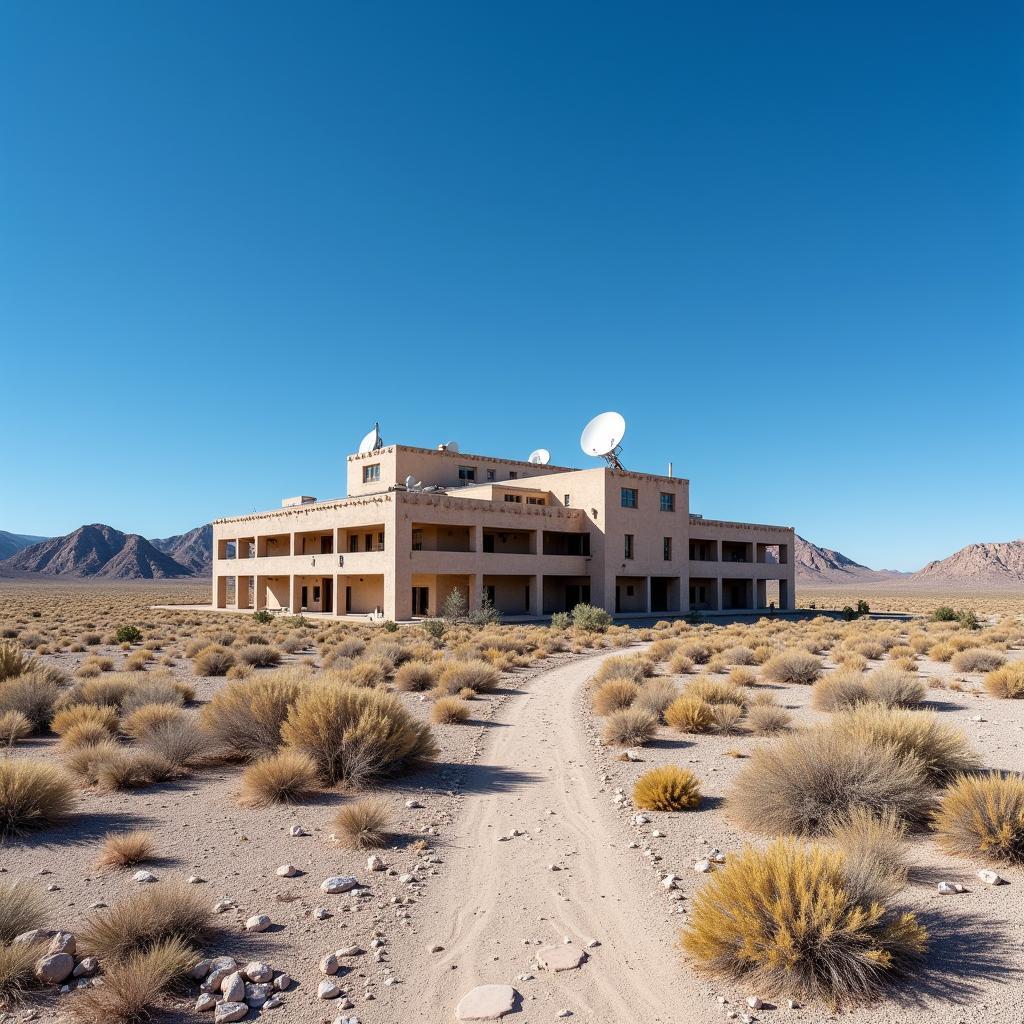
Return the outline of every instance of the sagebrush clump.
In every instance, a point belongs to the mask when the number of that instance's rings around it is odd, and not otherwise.
[[[382,798],[366,798],[344,805],[336,812],[333,822],[335,839],[347,848],[361,850],[382,848],[387,845],[392,818],[389,806]]]
[[[700,806],[701,798],[698,778],[691,772],[675,765],[665,765],[653,769],[640,776],[634,785],[633,792],[633,803],[643,810],[666,811],[679,811],[692,809]]]
[[[1019,776],[992,772],[986,775],[960,777],[950,785],[935,816],[934,825],[939,844],[950,853],[965,857],[981,856],[1000,863],[1015,865],[1024,864],[1024,780]]]
[[[56,825],[68,817],[74,809],[76,800],[72,781],[64,771],[57,767],[35,759],[8,757],[0,759],[0,840]]]

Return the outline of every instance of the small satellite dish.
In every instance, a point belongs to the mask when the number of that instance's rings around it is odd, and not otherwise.
[[[415,485],[416,481],[414,475],[408,475],[405,479],[404,483],[407,489],[413,489]]]
[[[460,450],[459,445],[456,441],[452,440],[447,442],[443,445],[444,450],[456,454],[458,454]]]
[[[359,454],[366,454],[379,449],[383,447],[383,443],[379,429],[379,423],[375,423],[372,429],[362,439],[357,450]]]
[[[580,439],[581,448],[586,454],[604,459],[610,467],[622,469],[618,456],[621,451],[621,441],[625,433],[626,425],[624,418],[617,412],[609,411],[595,417],[585,426]]]
[[[550,461],[550,453],[547,449],[541,448],[532,452],[527,460],[532,464],[539,465],[547,465]]]

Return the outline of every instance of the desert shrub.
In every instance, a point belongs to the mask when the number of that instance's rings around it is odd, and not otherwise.
[[[115,709],[106,705],[76,704],[62,709],[55,714],[51,723],[50,730],[59,736],[63,736],[72,727],[88,722],[98,725],[110,736],[116,735],[119,725],[118,715]]]
[[[53,716],[55,706],[61,694],[61,688],[56,678],[46,670],[41,668],[31,668],[20,675],[8,679],[0,684],[0,711],[20,711],[32,724],[34,732],[39,733],[47,729]]]
[[[723,653],[726,664],[734,666],[749,666],[757,663],[755,652],[751,648],[742,645],[738,645],[726,649]]]
[[[993,772],[982,776],[963,776],[955,779],[948,789],[936,814],[934,825],[939,844],[950,853],[966,857],[981,856],[997,862],[1018,865],[1024,863],[1024,780],[1020,776]]]
[[[788,729],[791,721],[791,714],[784,708],[774,704],[765,703],[753,705],[749,708],[747,714],[747,724],[751,731],[758,735],[775,735]]]
[[[605,609],[586,604],[577,604],[571,612],[572,623],[575,628],[584,632],[605,633],[612,623],[612,617]]]
[[[47,907],[43,894],[36,888],[23,882],[0,882],[0,944],[10,943],[16,936],[41,926],[46,917]]]
[[[944,784],[956,775],[977,770],[982,765],[966,736],[954,726],[943,723],[933,712],[904,710],[869,704],[836,714],[827,727],[834,732],[847,736],[864,745],[891,748],[903,755],[911,755],[919,761],[930,781],[938,785]]]
[[[111,734],[100,722],[93,720],[87,720],[69,727],[61,738],[60,743],[61,750],[71,750],[75,748],[103,743],[111,740]]]
[[[957,613],[957,622],[961,628],[969,630],[976,630],[980,628],[980,623],[974,610],[965,610]]]
[[[67,818],[74,808],[75,800],[72,780],[61,769],[38,760],[24,758],[8,757],[0,760],[0,840],[57,824]]]
[[[821,660],[808,652],[796,649],[781,652],[769,660],[764,667],[764,674],[766,678],[778,683],[797,684],[811,684],[818,678],[822,669]]]
[[[212,746],[211,737],[200,729],[197,722],[184,715],[176,719],[166,719],[161,722],[152,722],[146,731],[139,739],[139,745],[142,753],[156,758],[177,773],[200,762],[210,754]]]
[[[107,752],[107,756],[100,758],[95,765],[96,785],[102,790],[110,792],[119,792],[148,786],[171,779],[180,774],[171,764],[161,757],[148,751],[128,749],[119,747],[116,752]]]
[[[859,671],[847,668],[840,668],[833,672],[825,675],[813,684],[811,695],[812,706],[819,711],[833,712],[853,707],[864,702],[869,698],[865,675]]]
[[[126,625],[118,628],[115,634],[115,641],[118,645],[126,643],[131,644],[140,643],[143,638],[142,632],[135,625]]]
[[[170,674],[165,674],[160,678],[146,678],[129,687],[122,698],[120,706],[122,713],[127,715],[141,707],[154,704],[166,704],[180,707],[185,701],[185,695]]]
[[[385,662],[393,669],[410,659],[410,653],[408,648],[398,641],[381,639],[375,639],[366,650],[366,656],[378,659]]]
[[[1003,665],[1006,660],[1004,655],[997,651],[980,648],[971,648],[957,652],[951,659],[953,668],[959,672],[972,673],[988,672],[996,669]]]
[[[739,731],[739,725],[744,713],[744,709],[741,705],[729,703],[710,704],[712,711],[712,723],[714,731],[726,735],[734,734]]]
[[[645,656],[655,663],[661,663],[667,661],[675,652],[680,644],[680,640],[673,638],[662,638],[651,644],[645,651]]]
[[[16,742],[31,735],[33,730],[32,723],[23,712],[15,710],[0,711],[0,746],[13,747]]]
[[[853,653],[858,654],[867,660],[879,660],[884,657],[886,649],[884,645],[881,641],[874,639],[866,639],[851,644],[850,648]]]
[[[957,653],[957,648],[947,641],[943,641],[932,645],[927,652],[928,659],[938,662],[949,662],[955,653]]]
[[[822,728],[784,737],[770,746],[759,747],[736,778],[727,802],[734,818],[745,827],[768,834],[816,835],[824,832],[859,806],[879,815],[890,810],[903,820],[922,821],[931,808],[933,794],[923,763],[888,746],[874,746],[844,733]]]
[[[1024,661],[1014,661],[987,673],[983,682],[986,691],[993,697],[1008,699],[1017,699],[1024,698]]]
[[[367,655],[352,663],[345,671],[345,677],[348,684],[354,686],[374,688],[384,686],[392,674],[393,666],[388,660],[373,656]]]
[[[633,801],[636,806],[644,810],[667,811],[679,811],[697,808],[702,800],[698,780],[690,771],[674,765],[666,765],[649,770],[638,778],[633,789]]]
[[[416,660],[407,662],[399,667],[394,676],[394,684],[396,689],[408,692],[416,692],[428,690],[434,686],[437,680],[437,669],[430,663]]]
[[[729,673],[727,679],[728,684],[740,688],[757,685],[757,675],[755,671],[745,666],[739,666],[732,669]]]
[[[691,640],[683,644],[680,648],[679,653],[684,656],[688,657],[693,663],[702,665],[707,663],[715,653],[714,649],[703,641],[697,640]]]
[[[592,697],[592,706],[595,713],[604,716],[614,711],[631,706],[641,691],[637,684],[627,679],[619,678],[612,678],[599,685],[595,690]]]
[[[934,622],[947,622],[956,621],[957,613],[951,606],[939,606],[933,610],[930,616],[930,620]]]
[[[285,670],[250,680],[232,681],[215,693],[212,700],[202,708],[201,721],[205,730],[224,747],[243,759],[251,759],[273,753],[281,743],[281,727],[302,688],[302,676],[294,671]]]
[[[89,679],[77,683],[63,695],[60,706],[70,706],[76,704],[89,704],[119,708],[127,692],[135,684],[135,678],[128,674],[116,673],[103,678]]]
[[[651,712],[641,708],[629,707],[612,712],[606,717],[603,734],[603,742],[608,745],[631,746],[644,744],[654,736],[657,730],[658,720]]]
[[[2,641],[0,645],[0,682],[19,675],[28,669],[31,660],[25,653],[20,644],[9,641]]]
[[[293,750],[283,750],[249,764],[243,773],[239,802],[246,806],[267,806],[277,803],[290,803],[302,800],[315,791],[318,785],[317,764],[306,754]]]
[[[708,676],[700,676],[686,684],[682,691],[683,695],[692,697],[709,704],[735,704],[745,708],[749,699],[747,694],[742,688],[738,687],[727,681],[717,680]]]
[[[454,693],[463,688],[468,687],[478,693],[491,692],[498,687],[500,680],[500,672],[491,664],[482,660],[460,661],[449,662],[441,672],[440,683],[448,693]]]
[[[864,807],[853,807],[846,816],[835,821],[829,829],[828,838],[846,856],[845,873],[860,902],[883,902],[893,899],[906,885],[908,873],[905,850],[906,826],[891,810],[878,816]]]
[[[79,949],[87,954],[95,955],[104,963],[123,960],[132,954],[150,949],[170,939],[177,939],[191,946],[199,944],[210,934],[212,914],[206,896],[181,880],[166,880],[142,888],[105,910],[93,914],[78,932]]]
[[[125,659],[123,667],[128,671],[144,671],[147,663],[154,658],[151,652],[140,649],[134,652]]]
[[[39,983],[33,972],[43,950],[37,943],[19,943],[7,945],[0,945],[0,1005],[9,1010],[14,1005],[21,1002],[30,989],[38,987]],[[13,1014],[8,1016],[14,1021]]]
[[[431,721],[437,724],[458,724],[467,721],[471,712],[465,700],[456,696],[445,695],[436,700],[431,709]],[[476,693],[470,689],[469,693]]]
[[[223,676],[235,663],[235,655],[229,650],[219,645],[211,645],[204,648],[192,659],[194,673],[198,676]]]
[[[678,732],[695,734],[711,732],[714,726],[712,705],[696,697],[684,693],[676,698],[664,712],[665,723]]]
[[[919,705],[927,696],[927,685],[914,674],[894,666],[885,666],[868,673],[864,678],[868,701],[888,707],[908,707]]]
[[[177,705],[165,703],[145,704],[136,708],[124,718],[121,724],[121,730],[128,736],[136,740],[141,740],[155,728],[167,723],[183,721],[185,714]]]
[[[415,761],[432,757],[436,749],[428,726],[415,722],[396,697],[381,691],[345,686],[314,685],[304,689],[290,710],[280,732],[285,743],[310,755],[317,764],[321,776],[329,783],[344,781],[358,783],[371,777],[395,771]]]
[[[265,668],[279,665],[281,658],[281,654],[276,648],[264,643],[257,643],[244,646],[238,652],[238,658],[243,662],[253,667]]]
[[[668,667],[671,674],[676,675],[688,674],[694,670],[695,663],[691,657],[682,651],[677,651],[669,660]]]
[[[657,676],[646,680],[640,688],[634,703],[639,707],[655,715],[660,721],[669,705],[676,699],[678,692],[675,685],[669,677]]]
[[[155,855],[155,845],[150,834],[141,830],[108,834],[105,838],[95,865],[101,869],[125,869],[152,860]]]
[[[824,999],[832,1003],[871,999],[924,952],[928,934],[911,913],[896,913],[884,904],[863,899],[849,879],[847,857],[840,851],[783,838],[762,849],[747,847],[710,876],[695,898],[688,928],[682,933],[682,946],[705,971],[775,997],[784,993],[803,999]]]
[[[639,684],[653,673],[653,663],[645,658],[632,655],[617,655],[605,659],[598,668],[591,680],[592,685],[599,685],[607,681],[615,679],[623,679]]]
[[[570,626],[572,621],[571,615],[567,612],[556,612],[551,615],[550,627],[554,630],[561,631],[567,630]]]
[[[386,801],[380,798],[366,798],[340,806],[333,819],[334,837],[345,848],[355,850],[378,849],[387,845],[389,839],[392,817],[390,809]]]
[[[262,625],[266,625],[272,623],[274,617],[272,613],[265,609],[260,609],[252,613],[252,617],[255,622]]]

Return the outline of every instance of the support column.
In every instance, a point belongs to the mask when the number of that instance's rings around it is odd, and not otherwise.
[[[530,583],[531,591],[530,614],[538,617],[543,615],[543,580],[544,578],[542,574],[536,574],[531,577]]]
[[[722,577],[720,576],[714,579],[715,591],[716,589],[713,605],[713,610],[722,611],[723,609],[722,586]]]
[[[289,576],[290,608],[291,615],[297,615],[301,613],[301,586],[300,577],[293,574]]]
[[[478,524],[471,526],[471,546],[473,551],[479,554],[483,552],[483,526]]]
[[[651,607],[651,575],[644,576],[645,604],[645,612],[648,614],[652,614]]]
[[[483,591],[483,574],[469,574],[468,578],[469,582],[468,591],[468,610],[472,611],[480,607]]]
[[[395,499],[385,507],[384,525],[386,541],[385,545],[384,596],[383,612],[385,619],[397,622],[410,620],[412,616],[412,536],[411,521],[403,514],[399,500]]]
[[[267,606],[266,583],[266,577],[257,575],[255,578],[254,593],[254,602],[256,611],[265,610]]]

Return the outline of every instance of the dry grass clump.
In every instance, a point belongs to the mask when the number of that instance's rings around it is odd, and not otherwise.
[[[747,725],[752,732],[757,735],[776,735],[788,729],[791,722],[791,715],[785,708],[773,703],[760,703],[751,706],[747,713]]]
[[[681,651],[677,651],[669,660],[668,667],[671,674],[678,675],[689,674],[695,669],[695,661],[687,654]]]
[[[864,679],[868,701],[888,707],[910,707],[920,704],[927,696],[927,684],[913,673],[896,666],[890,665],[878,668],[867,674]]]
[[[740,731],[740,723],[744,713],[744,709],[740,704],[727,703],[711,704],[712,725],[715,732],[725,735],[732,735]]]
[[[500,673],[495,666],[484,660],[475,659],[466,661],[452,661],[446,664],[440,676],[440,684],[447,693],[457,693],[460,689],[469,688],[478,693],[492,692],[498,687],[500,680]]]
[[[682,946],[707,973],[745,984],[748,989],[772,996],[785,994],[805,1000],[823,999],[833,1004],[864,1001],[877,997],[889,981],[906,970],[926,949],[927,933],[911,913],[899,913],[864,895],[843,851],[781,838],[764,849],[746,848],[709,877],[695,897],[689,926],[682,934]]]
[[[45,950],[40,944],[28,943],[20,943],[8,945],[0,945],[0,1006],[9,1009],[23,1000],[30,989],[37,987],[39,983],[34,974],[35,967],[41,955]]]
[[[192,660],[194,673],[198,676],[223,676],[235,663],[235,654],[223,646],[214,644],[206,647],[199,651]]]
[[[94,720],[86,720],[70,727],[60,739],[60,750],[72,750],[76,748],[95,745],[111,740],[112,736],[105,726]]]
[[[751,668],[744,666],[739,666],[732,669],[728,674],[727,681],[730,685],[740,688],[757,685],[757,673]]]
[[[300,671],[286,669],[250,680],[232,681],[216,692],[211,701],[202,708],[201,721],[204,729],[224,747],[243,759],[251,759],[273,753],[281,743],[281,728],[292,706],[302,689],[304,680],[311,678]]]
[[[822,672],[822,664],[820,659],[806,651],[795,649],[790,649],[777,654],[766,663],[763,670],[765,677],[773,682],[787,684],[812,684]]]
[[[178,723],[184,721],[185,713],[178,707],[172,704],[162,703],[140,705],[121,721],[121,730],[128,736],[136,740],[142,740],[153,731],[170,723]]]
[[[55,706],[61,694],[60,675],[46,669],[36,667],[0,683],[0,711],[20,711],[32,724],[34,732],[41,733],[47,729],[53,716]]]
[[[814,683],[811,692],[811,704],[817,711],[833,712],[854,707],[869,700],[865,674],[857,670],[846,668],[841,668],[824,676]]]
[[[0,760],[0,840],[58,824],[70,815],[75,805],[73,781],[59,768],[35,759],[8,757]]]
[[[212,742],[210,736],[197,727],[197,723],[184,715],[179,718],[152,723],[138,741],[142,754],[154,757],[171,768],[175,773],[179,773],[204,761],[211,754]]]
[[[238,659],[244,663],[256,668],[274,667],[281,662],[281,653],[274,647],[265,643],[252,643],[244,646],[236,652]]]
[[[119,723],[118,716],[115,709],[107,705],[75,704],[58,711],[54,716],[50,726],[52,732],[59,736],[63,736],[69,729],[87,722],[98,726],[110,736],[117,734]]]
[[[905,756],[891,746],[876,746],[848,734],[824,727],[784,737],[774,744],[756,749],[747,765],[736,778],[727,803],[734,818],[745,827],[766,834],[820,835],[859,806],[879,816],[891,810],[900,820],[922,821],[931,810],[934,794],[923,764],[914,756]]]
[[[629,746],[642,745],[650,740],[656,733],[658,720],[652,713],[642,708],[630,707],[611,712],[606,718],[602,738],[605,745]]]
[[[140,707],[152,704],[163,704],[181,706],[190,698],[191,690],[177,683],[169,673],[156,678],[145,678],[136,682],[127,689],[120,703],[122,714],[128,714]]]
[[[431,689],[437,682],[437,670],[433,664],[418,660],[412,660],[404,663],[396,671],[394,677],[394,685],[397,690],[408,692],[419,692]]]
[[[722,652],[726,664],[733,666],[749,666],[757,663],[757,658],[754,650],[747,646],[743,645],[737,645],[728,648]]]
[[[86,1024],[144,1024],[152,1018],[154,1005],[163,991],[184,974],[195,962],[196,954],[183,939],[172,937],[127,955],[123,960],[104,967],[103,986],[90,986],[69,1002],[73,1018]]]
[[[954,669],[960,672],[971,673],[989,672],[1002,666],[1006,661],[1005,655],[997,651],[980,648],[970,648],[957,652],[951,659]]]
[[[667,811],[679,811],[697,808],[702,800],[698,780],[692,772],[674,765],[665,765],[653,769],[640,776],[634,785],[633,792],[634,805],[644,810]]]
[[[699,734],[713,731],[714,721],[712,706],[699,698],[683,693],[674,700],[664,712],[664,718],[667,725],[681,733]]]
[[[592,695],[592,706],[595,713],[603,717],[614,711],[629,707],[633,704],[640,692],[640,687],[632,681],[624,678],[612,678],[599,685]]]
[[[46,903],[43,895],[38,889],[23,882],[0,882],[0,943],[9,943],[17,936],[27,931],[40,927],[45,920],[47,911]]]
[[[387,845],[392,818],[389,806],[382,798],[365,798],[352,803],[343,805],[336,813],[333,820],[334,836],[341,845],[348,849],[361,850],[382,848]]]
[[[1024,660],[1009,663],[988,673],[983,682],[985,689],[991,696],[1006,699],[1019,699],[1024,698]]]
[[[669,705],[677,698],[678,692],[671,678],[663,676],[650,677],[640,688],[635,701],[635,705],[655,715],[660,721]]]
[[[1024,864],[1024,780],[1019,776],[993,772],[982,776],[961,776],[950,785],[936,814],[934,825],[939,844],[950,853],[966,857],[981,856],[997,862],[1016,865]]]
[[[110,833],[106,836],[95,866],[101,869],[124,869],[153,860],[155,853],[155,846],[151,834],[141,830],[134,830],[129,832],[119,833]]]
[[[435,724],[459,724],[467,721],[470,715],[470,709],[465,700],[457,696],[447,695],[437,698],[431,709],[431,721]],[[470,689],[469,693],[476,693]]]
[[[257,807],[297,802],[311,795],[318,787],[317,763],[305,753],[286,749],[256,761],[247,766],[243,774],[239,802],[244,806]]]
[[[626,679],[639,685],[645,679],[654,674],[654,663],[648,658],[642,655],[617,655],[605,659],[600,666],[591,681],[593,685],[598,685],[612,679]]]
[[[27,670],[31,662],[30,656],[26,655],[20,644],[8,640],[0,641],[0,681],[15,677]]]
[[[416,722],[396,697],[381,691],[341,685],[325,685],[314,684],[305,688],[289,711],[281,730],[282,738],[288,746],[306,753],[313,758],[323,779],[331,784],[341,781],[358,783],[374,776],[393,772],[413,762],[433,757],[436,748],[428,726]]]
[[[32,723],[23,712],[15,710],[0,711],[0,745],[10,748],[17,742],[30,736],[33,730]]]
[[[745,708],[750,698],[745,690],[727,681],[717,680],[707,676],[701,676],[685,685],[682,693],[710,704],[735,704]]]
[[[848,736],[856,742],[878,748],[887,747],[904,756],[912,756],[919,761],[930,781],[938,785],[945,784],[958,774],[976,771],[982,767],[981,761],[964,734],[956,727],[943,723],[933,712],[904,710],[868,704],[835,715],[828,726],[835,733]]]

